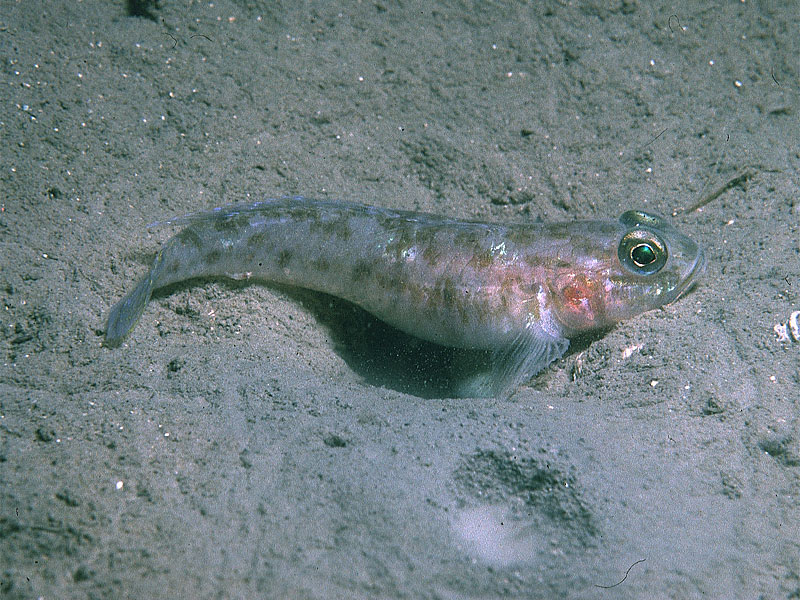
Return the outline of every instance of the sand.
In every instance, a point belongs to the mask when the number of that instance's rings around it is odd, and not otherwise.
[[[799,6],[795,3],[486,3],[306,3],[300,8],[240,0],[135,2],[4,1],[0,16],[2,63],[0,206],[0,596],[7,598],[800,598],[800,342],[778,340],[773,328],[800,307]],[[340,199],[503,222],[615,217],[633,207],[661,213],[704,246],[709,265],[700,286],[681,300],[579,344],[508,400],[454,399],[427,381],[445,366],[436,351],[400,335],[348,304],[310,292],[226,281],[191,282],[158,294],[123,347],[101,347],[107,310],[135,284],[173,229],[148,223],[215,206],[289,194]]]

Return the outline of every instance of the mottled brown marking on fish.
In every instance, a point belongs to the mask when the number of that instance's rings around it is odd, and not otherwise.
[[[494,261],[494,257],[490,249],[476,249],[469,261],[468,265],[474,268],[481,269],[490,266]]]
[[[386,245],[386,254],[393,257],[395,261],[403,261],[408,254],[409,250],[415,245],[415,242],[410,231],[406,229],[400,229],[395,231],[392,240]]]
[[[332,267],[330,262],[327,258],[322,257],[314,259],[311,263],[312,267],[320,271],[327,271]]]
[[[247,227],[249,224],[249,216],[246,214],[234,214],[214,222],[214,227],[219,232],[236,233]]]
[[[372,276],[373,269],[373,263],[365,260],[359,260],[352,266],[351,273],[351,278],[354,283],[362,282]]]
[[[221,259],[223,255],[221,249],[212,249],[204,255],[204,260],[208,263],[212,265],[218,263]]]
[[[321,233],[330,236],[335,236],[346,242],[351,238],[352,232],[350,228],[346,216],[331,220],[324,220],[312,221],[309,225],[310,233]]]
[[[263,232],[258,232],[260,233],[255,233],[249,236],[247,240],[247,246],[252,249],[257,248],[262,248],[266,246],[270,241],[270,237],[267,233]]]
[[[175,236],[175,239],[181,243],[196,249],[202,249],[203,243],[200,237],[196,232],[191,229],[185,229]]]
[[[434,228],[425,227],[423,228],[411,231],[414,241],[417,246],[429,246],[435,244],[437,232]]]
[[[169,274],[176,274],[180,272],[184,267],[184,266],[180,260],[171,260],[164,264],[164,271]]]
[[[293,252],[288,250],[282,250],[278,253],[277,260],[277,264],[280,269],[285,269],[293,257]]]
[[[320,217],[319,211],[312,207],[298,206],[293,206],[287,212],[288,216],[295,221],[307,223],[310,225],[319,221]]]
[[[442,258],[444,254],[442,249],[440,249],[434,238],[430,243],[424,246],[422,254],[422,258],[429,263],[436,263]]]

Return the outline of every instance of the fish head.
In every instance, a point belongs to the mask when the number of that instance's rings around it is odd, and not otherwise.
[[[582,242],[569,260],[561,262],[549,287],[556,318],[568,336],[592,330],[607,328],[618,322],[674,302],[692,287],[705,268],[704,253],[697,243],[681,233],[662,217],[641,211],[631,210],[622,214],[618,222],[603,228],[592,227],[591,240]],[[591,224],[574,223],[576,237],[581,229]]]

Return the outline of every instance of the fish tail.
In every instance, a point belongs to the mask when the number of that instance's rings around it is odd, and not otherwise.
[[[109,314],[105,335],[104,345],[108,347],[115,347],[120,345],[122,341],[133,329],[141,317],[153,291],[157,286],[158,277],[161,271],[162,261],[162,253],[160,252],[148,274],[137,284],[135,288],[114,305]]]

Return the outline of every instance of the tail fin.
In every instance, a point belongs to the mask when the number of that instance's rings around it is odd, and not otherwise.
[[[108,347],[115,347],[120,345],[123,340],[135,326],[141,317],[155,287],[158,276],[161,270],[162,255],[159,253],[149,273],[137,284],[135,288],[111,308],[107,323],[104,345]]]

